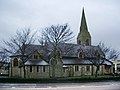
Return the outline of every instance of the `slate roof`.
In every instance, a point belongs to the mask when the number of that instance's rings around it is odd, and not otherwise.
[[[96,51],[100,53],[100,55],[104,56],[104,54],[98,46],[88,46],[75,44],[67,43],[64,43],[60,44],[59,48],[60,48],[63,59],[63,64],[66,64],[64,65],[69,64],[92,64],[89,60],[85,59],[87,60],[83,59],[85,60],[79,60],[78,57],[78,53],[81,52],[85,55],[83,56],[89,58],[94,58],[96,56],[95,53]],[[26,55],[30,55],[29,54],[37,51],[38,52],[42,53],[42,55],[44,55],[46,57],[51,54],[51,49],[52,47],[49,43],[48,47],[47,52],[45,51],[43,46],[37,45],[30,45],[26,50]],[[45,62],[50,60],[47,60],[45,61],[41,59],[42,60],[26,60],[28,61],[24,64],[27,65],[49,65],[48,62]],[[19,55],[19,53],[15,54],[18,55]],[[68,57],[69,58],[64,58],[64,57]],[[107,63],[109,62],[106,62],[103,64]]]
[[[66,65],[83,65],[83,64],[85,65],[90,64],[88,65],[93,64],[88,60],[84,60],[72,59],[63,59],[63,64]]]
[[[84,52],[84,56],[87,57],[94,57],[95,56],[95,52],[98,51],[101,55],[105,55],[104,54],[98,46],[88,46],[76,44],[67,43],[63,43],[59,45],[59,47],[61,51],[62,56],[71,57],[78,57],[78,52],[81,51],[82,51],[83,54]],[[37,51],[44,54],[45,55],[49,55],[51,51],[52,46],[49,44],[48,45],[48,50],[47,48],[48,51],[47,52],[45,51],[43,46],[37,45],[31,45],[27,48],[25,52],[26,54],[27,55],[28,55],[36,51]],[[20,55],[18,51],[15,55]]]
[[[103,64],[108,65],[112,65],[112,62],[108,60],[105,60]]]
[[[78,58],[65,58],[67,59],[62,59],[63,63],[63,67],[65,65],[92,65],[92,61],[91,63],[88,59],[79,60]],[[47,66],[50,64],[43,60],[26,60],[28,61],[24,64],[27,65],[36,65],[43,66]],[[102,64],[107,65],[112,65],[112,63],[110,61],[104,60],[104,63]]]
[[[25,65],[37,65],[48,66],[49,65],[46,61],[42,60],[27,60],[25,63]]]
[[[70,59],[63,59],[62,62],[63,60],[63,65],[92,65],[94,63],[90,62],[90,61],[91,60],[87,59],[80,60],[76,58],[77,59],[72,59],[68,58]],[[106,65],[112,65],[112,63],[110,61],[104,60],[103,64]]]
[[[62,56],[74,57],[78,57],[78,52],[82,52],[84,55],[84,57],[95,57],[96,55],[95,56],[96,51],[103,56],[106,56],[104,54],[98,46],[88,46],[75,44],[65,43],[60,46],[60,47],[62,54]],[[70,47],[70,51],[69,49]]]

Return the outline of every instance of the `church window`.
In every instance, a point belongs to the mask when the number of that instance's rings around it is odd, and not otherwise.
[[[90,66],[86,66],[86,71],[90,71]]]
[[[18,66],[18,59],[16,57],[13,61],[13,66]]]
[[[79,66],[75,66],[75,71],[79,71]]]
[[[66,72],[66,68],[63,68],[63,72]]]
[[[99,71],[100,69],[99,65],[98,67],[97,67]]]
[[[38,59],[38,55],[34,55],[34,59]]]
[[[89,45],[89,39],[86,40],[86,45]]]
[[[78,55],[79,58],[83,58],[83,56],[82,52],[79,52],[79,57]]]
[[[37,66],[37,72],[39,72],[39,66]]]
[[[45,70],[45,66],[43,66],[43,72],[47,71]]]
[[[30,66],[30,72],[32,72],[32,66]]]

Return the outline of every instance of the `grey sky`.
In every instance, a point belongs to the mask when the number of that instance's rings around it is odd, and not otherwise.
[[[40,30],[40,29],[53,24],[62,24],[67,23],[70,25],[71,29],[74,33],[75,37],[76,36],[78,35],[81,17],[82,8],[84,7],[87,21],[88,28],[90,33],[92,37],[92,43],[93,45],[97,45],[100,41],[102,41],[109,46],[111,46],[116,49],[119,49],[120,41],[120,0],[0,0],[0,38],[1,40],[5,39],[5,40],[9,38],[9,36],[13,35],[16,31],[18,29],[27,27],[31,27],[36,30]],[[75,42],[77,41],[72,41]]]

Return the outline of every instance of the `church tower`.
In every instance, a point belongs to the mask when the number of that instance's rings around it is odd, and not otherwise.
[[[82,45],[91,45],[91,36],[89,32],[88,31],[86,20],[84,10],[83,8],[81,21],[80,31],[77,37],[77,44]]]

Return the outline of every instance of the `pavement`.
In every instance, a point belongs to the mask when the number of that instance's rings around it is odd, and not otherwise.
[[[11,84],[7,83],[9,84],[0,83],[0,90],[120,90],[120,81],[111,81],[107,82],[96,82],[82,83],[54,83],[40,84],[13,84],[13,83]]]

